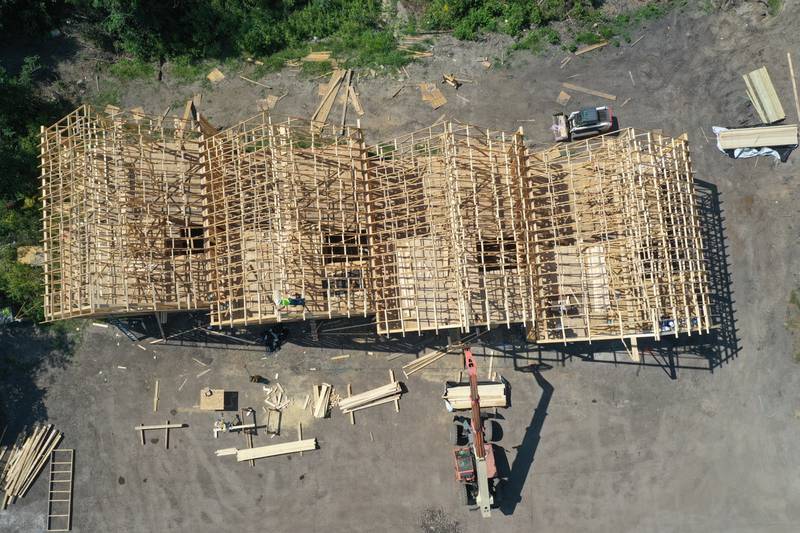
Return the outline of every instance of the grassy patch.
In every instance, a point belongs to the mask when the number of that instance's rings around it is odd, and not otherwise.
[[[110,65],[108,71],[111,75],[121,80],[129,80],[147,78],[152,80],[155,76],[155,68],[152,63],[139,59],[123,59]]]
[[[315,62],[311,61],[307,61],[302,63],[302,72],[303,74],[311,77],[320,76],[333,70],[333,65],[328,61],[323,61]]]
[[[767,4],[768,6],[768,11],[771,16],[776,16],[780,13],[782,5],[782,0],[768,0]]]
[[[529,32],[521,39],[514,44],[513,49],[518,50],[528,50],[535,54],[542,54],[548,45],[557,45],[560,41],[560,37],[557,31],[550,28],[537,28]]]
[[[192,82],[201,79],[207,74],[206,70],[210,70],[205,62],[198,60],[194,60],[190,57],[185,55],[172,59],[169,64],[169,71],[171,75],[178,80],[184,82]]]
[[[119,106],[121,101],[120,90],[118,87],[109,85],[104,87],[95,95],[90,99],[90,103],[98,110],[103,110],[108,105]]]

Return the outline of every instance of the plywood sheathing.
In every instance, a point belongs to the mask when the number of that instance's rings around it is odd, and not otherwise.
[[[166,123],[158,117],[120,112],[110,116],[84,105],[41,133],[41,189],[43,201],[43,232],[45,292],[44,312],[47,320],[86,316],[98,316],[201,308],[207,306],[205,247],[203,232],[198,138],[189,125],[177,120]]]

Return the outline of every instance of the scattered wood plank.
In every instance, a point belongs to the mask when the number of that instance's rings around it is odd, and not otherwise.
[[[271,89],[271,86],[269,86],[260,82],[250,79],[241,75],[238,76],[243,80],[256,85],[269,89]]]
[[[218,68],[214,68],[208,73],[207,78],[211,83],[217,83],[225,79],[224,75]]]
[[[348,398],[352,398],[352,389],[351,384],[348,383],[347,388]],[[355,421],[354,414],[351,410],[349,414],[351,425],[355,425]]]
[[[161,430],[168,429],[175,429],[189,427],[185,424],[173,423],[165,423],[167,424],[147,425],[143,425],[135,426],[134,429],[136,431]]]
[[[327,416],[329,408],[331,392],[332,392],[332,386],[324,382],[320,387],[314,407],[314,418],[324,418]]]
[[[109,327],[108,324],[93,322],[92,325],[96,327],[107,328]]]
[[[785,118],[785,113],[772,83],[768,72],[765,66],[743,75],[746,86],[747,93],[762,122],[766,124],[770,124],[776,122]]]
[[[332,53],[331,51],[319,51],[315,52],[312,52],[307,55],[300,60],[306,62],[322,62],[329,61]]]
[[[393,402],[397,399],[402,391],[400,383],[395,380],[390,383],[364,392],[356,395],[345,398],[339,400],[339,408],[344,413],[349,413],[356,410],[377,405],[384,400],[388,398]]]
[[[429,103],[433,109],[437,109],[448,102],[447,100],[439,89],[435,84],[423,82],[419,84],[422,96],[422,100]]]
[[[328,90],[312,116],[311,121],[319,124],[314,128],[318,130],[327,122],[328,115],[334,104],[337,93],[346,73],[341,70],[336,70],[332,75],[331,79],[328,84]]]
[[[237,462],[264,458],[295,453],[302,451],[309,451],[317,449],[317,443],[316,438],[312,438],[298,441],[258,447],[246,450],[237,450],[236,455]]]
[[[632,47],[634,46],[643,39],[646,35],[646,34],[641,36],[630,44],[630,47]]]
[[[565,82],[561,85],[568,89],[572,89],[572,90],[595,96],[613,101],[616,101],[617,97],[611,94],[593,90],[569,83]]]
[[[621,105],[620,106],[620,107],[624,107],[631,99],[632,98],[628,98],[624,101],[623,101]]]
[[[750,148],[756,148],[768,146],[781,146],[794,145],[798,144],[798,125],[790,125],[772,126],[751,128],[729,129],[718,134],[718,138],[719,146],[723,149]]]
[[[602,42],[590,45],[585,46],[578,49],[575,53],[576,56],[578,56],[597,49],[604,47],[610,43],[607,41],[602,41]]]
[[[344,355],[335,356],[330,358],[331,361],[346,359],[350,358],[350,354],[342,354]]]
[[[59,445],[64,435],[55,429],[53,425],[35,425],[31,431],[18,439],[15,445],[11,447],[0,477],[0,489],[4,493],[0,503],[0,509],[4,509],[19,498],[24,496],[37,478],[53,451]]]
[[[351,84],[348,91],[348,96],[353,107],[356,112],[359,116],[364,116],[364,111],[362,107],[359,99],[358,94],[355,89]]]
[[[159,380],[155,380],[154,396],[153,403],[153,412],[157,412],[159,396]]]
[[[395,408],[395,412],[399,412],[400,409],[399,404],[399,396],[394,400]],[[393,369],[390,369],[389,372],[390,382],[394,382],[396,381]]]
[[[795,105],[796,111],[796,117],[800,122],[800,101],[798,98],[798,92],[796,79],[793,67],[793,64],[790,52],[787,52],[787,58],[792,86]]]

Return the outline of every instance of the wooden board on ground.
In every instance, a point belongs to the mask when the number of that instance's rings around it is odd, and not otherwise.
[[[209,73],[206,78],[213,83],[217,83],[225,79],[224,74],[217,68],[213,68]]]
[[[762,122],[766,124],[770,124],[776,122],[785,118],[785,113],[772,83],[768,72],[765,66],[743,75],[746,86],[747,93]]]
[[[561,90],[557,98],[557,103],[563,106],[566,105],[571,98],[571,95]]]
[[[617,97],[611,94],[586,88],[576,85],[569,83],[565,82],[561,84],[565,88],[591,95],[606,99],[613,101],[616,101]]]
[[[237,450],[236,457],[238,462],[275,456],[314,450],[317,448],[317,440],[314,438],[297,441],[258,447],[245,450]]]
[[[772,126],[752,128],[729,129],[718,134],[719,146],[723,149],[750,148],[756,148],[770,146],[781,146],[794,145],[798,144],[798,125],[790,125]]]
[[[329,61],[332,51],[318,51],[310,53],[301,59],[301,61],[308,62],[320,62]]]
[[[437,86],[432,83],[423,83],[425,82],[419,84],[422,96],[422,100],[429,103],[433,109],[437,109],[448,102],[447,100]]]
[[[590,45],[585,46],[578,49],[575,53],[575,55],[581,55],[590,51],[601,48],[609,44],[609,41],[602,41],[602,42]]]
[[[207,388],[200,391],[200,409],[202,410],[219,411],[224,410],[224,399],[225,391],[222,389],[209,389]]]

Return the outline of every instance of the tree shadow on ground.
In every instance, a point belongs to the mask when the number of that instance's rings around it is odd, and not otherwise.
[[[40,373],[50,368],[65,368],[70,364],[74,351],[80,340],[74,332],[74,322],[69,321],[47,326],[40,326],[27,324],[13,324],[0,328],[0,391],[0,434],[7,425],[6,435],[0,444],[12,444],[25,428],[48,419],[48,414],[44,401],[48,389],[39,382]]]

